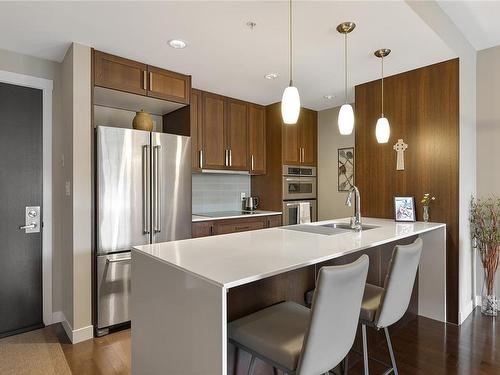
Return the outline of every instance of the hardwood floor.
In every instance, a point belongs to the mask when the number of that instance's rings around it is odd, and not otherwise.
[[[500,320],[488,318],[481,315],[480,311],[476,310],[461,327],[450,324],[446,325],[432,320],[420,317],[413,319],[404,327],[393,333],[392,337],[399,373],[403,375],[467,375],[487,375],[500,374]],[[130,330],[125,330],[74,345],[70,344],[60,324],[44,328],[47,330],[54,330],[59,340],[69,366],[73,374],[130,374]],[[370,346],[370,356],[388,363],[388,353],[383,341],[376,345]],[[361,357],[351,351],[349,375],[363,374]],[[370,365],[371,374],[379,375],[384,372],[384,367],[371,360]]]

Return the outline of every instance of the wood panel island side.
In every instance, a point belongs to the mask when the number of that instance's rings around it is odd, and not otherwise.
[[[398,243],[406,243],[416,237],[422,238],[424,243],[416,289],[416,314],[441,321],[446,321],[446,225],[437,223],[398,223],[391,220],[364,218],[363,223],[376,227],[369,230],[328,235],[290,230],[285,227],[264,229],[255,231],[140,246],[132,251],[132,373],[137,374],[182,374],[224,375],[233,373],[233,364],[228,365],[227,323],[253,309],[262,308],[284,299],[293,299],[303,303],[303,291],[314,286],[314,275],[320,266],[354,258],[363,253],[372,254]],[[311,226],[320,226],[327,223],[348,221],[344,219],[312,223]],[[270,284],[269,280],[281,280]]]

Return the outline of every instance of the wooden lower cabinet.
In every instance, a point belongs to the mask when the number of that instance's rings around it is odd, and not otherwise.
[[[202,221],[198,222],[193,222],[192,225],[192,238],[204,237],[213,235],[214,222],[212,221]]]
[[[192,238],[205,237],[205,236],[218,235],[241,232],[261,229],[281,226],[282,222],[281,215],[271,215],[267,216],[262,216],[251,218],[241,218],[218,220],[194,222],[192,224]]]

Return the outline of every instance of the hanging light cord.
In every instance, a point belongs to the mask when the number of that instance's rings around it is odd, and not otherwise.
[[[289,82],[289,86],[293,86],[292,75],[292,67],[293,69],[292,62],[292,0],[290,0],[289,3],[289,76],[290,80]]]
[[[384,117],[384,56],[381,57],[382,62],[381,64],[382,68],[381,69],[382,73],[381,88],[381,95],[382,93],[381,100],[381,107],[382,116],[380,117]]]
[[[344,43],[345,57],[344,61],[345,77],[345,104],[347,104],[348,100],[347,90],[347,86],[348,78],[347,79],[348,73],[347,56],[348,52],[347,47],[347,33],[344,33],[345,38],[344,39]]]

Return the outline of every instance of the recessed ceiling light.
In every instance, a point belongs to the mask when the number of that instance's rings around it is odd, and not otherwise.
[[[279,74],[277,73],[269,73],[264,76],[264,77],[269,80],[273,80],[279,77]]]
[[[172,39],[168,41],[169,46],[176,49],[182,49],[186,47],[188,45],[183,40],[177,39]]]
[[[328,100],[331,100],[335,98],[335,95],[334,95],[328,94],[330,95],[324,95],[323,97]]]

